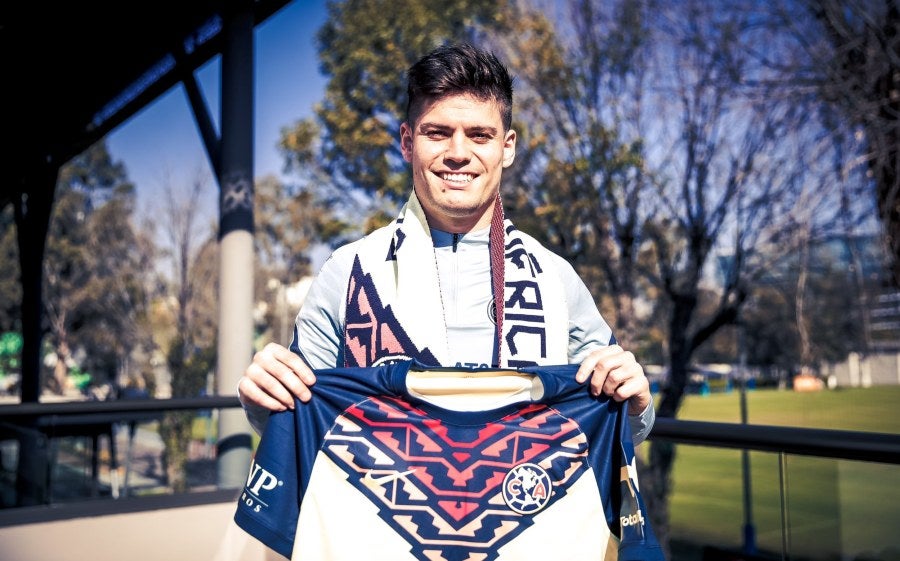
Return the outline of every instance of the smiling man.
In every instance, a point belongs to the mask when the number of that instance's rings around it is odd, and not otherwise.
[[[402,154],[412,167],[414,189],[431,227],[445,232],[462,233],[474,231],[489,227],[493,208],[498,199],[502,170],[513,163],[515,156],[516,133],[502,120],[500,103],[493,99],[476,97],[477,93],[457,93],[446,97],[418,102],[419,107],[412,107],[410,120],[402,124],[400,129]]]
[[[569,263],[551,252],[504,217],[500,193],[502,172],[515,160],[517,135],[511,128],[512,78],[493,54],[465,44],[441,46],[409,68],[407,119],[399,131],[402,153],[412,170],[413,191],[394,222],[336,250],[322,267],[298,315],[290,348],[272,342],[255,355],[239,385],[239,395],[252,424],[261,432],[269,412],[295,408],[295,397],[304,402],[312,398],[316,370],[349,366],[370,367],[412,358],[428,366],[495,367],[577,364],[576,381],[589,384],[593,395],[605,394],[620,402],[627,401],[632,435],[636,445],[648,435],[654,419],[649,383],[634,355],[619,346],[585,286]]]

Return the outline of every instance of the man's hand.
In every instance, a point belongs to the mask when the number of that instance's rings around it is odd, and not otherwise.
[[[642,413],[652,401],[649,382],[642,368],[637,362],[633,354],[616,345],[610,345],[592,352],[582,362],[576,374],[576,379],[580,384],[590,379],[591,393],[595,396],[606,394],[618,402],[629,400],[629,414],[636,415]]]
[[[281,411],[294,408],[294,396],[304,402],[311,398],[309,387],[315,383],[315,376],[302,358],[290,350],[275,343],[270,343],[253,356],[253,361],[247,368],[238,385],[238,392],[241,402],[247,405],[252,404],[261,406],[272,411]]]

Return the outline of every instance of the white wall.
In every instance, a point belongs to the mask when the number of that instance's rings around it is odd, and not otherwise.
[[[57,521],[0,527],[0,557],[4,561],[177,561],[181,560],[202,561],[283,561],[284,557],[265,547],[236,526],[232,521],[236,506],[235,501],[180,508],[161,509],[142,512],[70,519]]]

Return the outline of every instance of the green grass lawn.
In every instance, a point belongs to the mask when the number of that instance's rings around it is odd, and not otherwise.
[[[772,453],[750,452],[752,512],[759,549],[780,554],[782,543],[782,523],[789,526],[788,544],[790,557],[813,559],[860,558],[896,561],[900,554],[900,466],[799,456],[786,456],[784,477],[787,493],[782,497],[779,475],[779,456]],[[739,547],[742,543],[742,527],[744,520],[741,451],[684,445],[679,447],[672,476],[673,490],[670,506],[672,539],[726,547]],[[771,390],[756,390],[747,393],[748,421],[753,424],[900,433],[900,387],[878,387],[809,393]],[[686,397],[679,419],[738,423],[740,419],[739,392]],[[787,516],[782,519],[782,502]]]

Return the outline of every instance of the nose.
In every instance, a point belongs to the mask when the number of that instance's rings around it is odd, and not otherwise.
[[[464,163],[468,161],[470,157],[467,145],[468,139],[463,131],[458,131],[450,136],[445,154],[445,159],[453,162]]]

